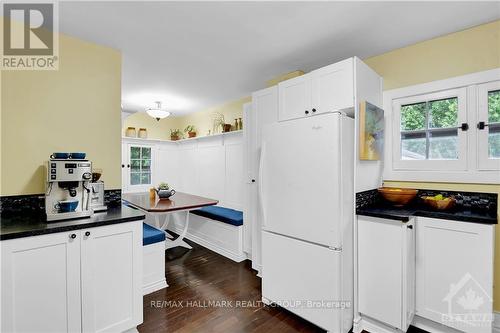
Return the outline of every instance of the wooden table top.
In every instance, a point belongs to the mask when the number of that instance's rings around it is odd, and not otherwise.
[[[142,192],[138,193],[132,193],[122,194],[122,200],[144,211],[151,212],[170,212],[182,210],[187,210],[200,208],[206,206],[216,205],[219,201],[212,199],[203,197],[180,192],[177,192],[168,199],[160,199],[156,196],[155,200],[150,200],[150,196],[149,192]]]

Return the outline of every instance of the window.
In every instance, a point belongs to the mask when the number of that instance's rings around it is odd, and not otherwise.
[[[458,123],[458,98],[454,97],[440,100],[429,101],[401,106],[401,158],[406,160],[453,159],[458,159],[458,131],[457,127]]]
[[[130,185],[147,185],[151,184],[151,147],[130,146]]]
[[[490,158],[500,158],[500,90],[488,92],[488,156]]]
[[[467,150],[465,130],[461,130],[462,123],[466,123],[466,88],[445,91],[395,100],[394,105],[395,114],[393,126],[396,130],[394,140],[394,166],[401,170],[460,170],[466,167],[466,158]]]
[[[484,84],[478,85],[478,121],[477,125],[478,137],[478,168],[481,170],[500,170],[500,81],[495,81]]]

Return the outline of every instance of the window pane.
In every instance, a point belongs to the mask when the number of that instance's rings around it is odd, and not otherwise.
[[[133,159],[139,159],[140,157],[140,147],[131,147],[130,150],[131,155],[130,158]]]
[[[437,160],[444,159],[458,159],[458,132],[456,129],[449,131],[429,132],[429,159]]]
[[[496,90],[498,91],[494,91],[488,92],[488,123],[500,122],[500,90]]]
[[[401,130],[418,130],[425,129],[426,114],[426,103],[425,102],[421,103],[414,104],[401,106]]]
[[[443,128],[458,127],[458,98],[450,98],[448,99],[438,100],[429,102],[429,128]]]
[[[130,176],[130,184],[132,185],[136,185],[140,184],[141,180],[140,175],[140,173],[131,173]]]
[[[131,172],[140,172],[140,160],[131,160]]]
[[[142,150],[142,159],[150,159],[151,157],[151,148],[149,148],[143,147]]]
[[[426,159],[426,141],[425,132],[423,133],[403,134],[401,135],[402,139],[401,144],[401,158],[404,160],[421,160]]]
[[[488,142],[489,150],[489,158],[500,158],[500,125],[496,125],[494,126],[490,125],[489,128]]]
[[[141,184],[150,184],[151,182],[151,174],[149,173],[142,173],[141,176]]]
[[[142,160],[141,163],[142,167],[142,171],[148,171],[148,172],[150,171],[151,161],[152,160]]]

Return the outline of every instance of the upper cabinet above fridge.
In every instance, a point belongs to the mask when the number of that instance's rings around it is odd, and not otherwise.
[[[279,111],[278,120],[281,121],[306,117],[318,114],[336,111],[354,107],[354,58],[350,58],[331,65],[315,70],[307,74],[279,83],[278,87],[279,101]]]

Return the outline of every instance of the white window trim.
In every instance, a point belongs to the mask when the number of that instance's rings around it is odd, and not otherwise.
[[[384,103],[386,132],[385,138],[384,169],[384,180],[389,181],[443,182],[500,184],[500,172],[496,170],[480,170],[477,161],[477,110],[478,106],[477,95],[477,85],[497,81],[500,76],[500,68],[466,75],[412,86],[390,90],[383,92]],[[397,170],[394,163],[394,151],[397,147],[394,138],[394,118],[393,105],[395,100],[460,88],[466,89],[467,101],[467,122],[469,126],[467,143],[467,162],[465,170]]]
[[[478,159],[477,161],[479,170],[500,170],[500,159],[493,159],[489,158],[488,143],[489,128],[485,128],[484,130],[478,130],[477,135],[477,145]],[[478,98],[478,122],[483,121],[488,125],[488,92],[491,91],[500,90],[500,79],[499,81],[491,82],[479,85],[478,86],[477,94]]]
[[[437,171],[456,170],[467,171],[467,133],[458,129],[458,147],[457,147],[459,158],[456,160],[401,160],[401,131],[393,130],[393,136],[394,147],[393,152],[393,165],[395,170],[433,170]],[[400,129],[401,115],[399,111],[402,105],[417,103],[424,101],[435,100],[458,97],[458,113],[457,126],[467,122],[466,115],[466,88],[460,88],[458,89],[452,89],[439,92],[415,96],[394,100],[393,106],[393,110],[398,110],[398,112],[394,112],[393,121],[393,129]]]

